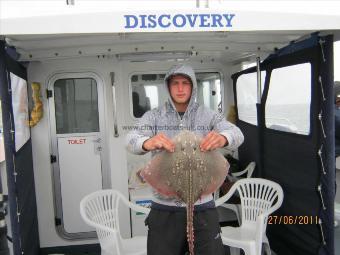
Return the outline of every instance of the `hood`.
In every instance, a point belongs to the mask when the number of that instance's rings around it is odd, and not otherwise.
[[[170,95],[170,93],[168,87],[168,80],[171,76],[181,74],[190,78],[192,83],[192,90],[190,100],[186,111],[187,113],[191,107],[192,109],[193,104],[196,102],[197,92],[197,84],[196,77],[194,71],[191,66],[185,64],[182,64],[174,66],[168,71],[164,79],[164,83],[165,89],[168,93],[168,102],[176,112],[176,109],[173,101]]]

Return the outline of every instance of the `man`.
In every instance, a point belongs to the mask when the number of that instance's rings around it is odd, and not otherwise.
[[[186,65],[176,65],[165,75],[165,87],[169,97],[165,105],[147,112],[143,116],[137,124],[138,128],[127,135],[127,149],[136,154],[143,154],[149,151],[154,155],[161,150],[174,151],[174,144],[171,139],[183,129],[188,129],[204,137],[199,147],[204,152],[227,146],[234,151],[242,144],[244,137],[238,127],[226,121],[222,115],[196,103],[197,85],[196,78],[193,69]],[[186,218],[185,203],[173,197],[165,197],[154,191],[154,195],[150,213],[146,221],[149,229],[147,249],[149,255],[184,255],[188,249],[186,234]],[[195,204],[194,215],[195,254],[206,255],[215,255],[224,254],[224,250],[220,235],[220,230],[217,213],[212,195],[200,198]]]

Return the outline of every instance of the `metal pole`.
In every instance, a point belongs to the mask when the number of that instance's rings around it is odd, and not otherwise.
[[[4,200],[2,184],[1,173],[0,174],[0,254],[3,255],[8,255],[10,254],[8,246],[7,237],[7,228],[5,218],[6,212],[7,214],[5,206],[6,204]],[[1,83],[0,90],[0,102],[2,110],[7,109],[4,111],[8,111],[8,107],[4,107],[5,105],[4,99],[5,97],[5,93],[8,93],[7,89],[7,79],[5,78],[6,73],[5,56],[5,41],[1,40],[0,41],[0,85]],[[1,113],[0,118],[2,118],[2,123],[4,124],[7,119],[3,118],[5,117]],[[3,171],[1,164],[5,164],[5,162],[1,163],[0,164],[0,171]]]
[[[196,8],[199,8],[200,6],[200,0],[196,0]]]
[[[204,6],[205,8],[209,8],[209,0],[205,0],[204,2]],[[196,0],[196,8],[200,8],[201,0]]]
[[[261,103],[262,91],[261,77],[260,62],[260,57],[258,57],[256,58],[257,80],[257,103],[259,104]]]
[[[69,5],[74,5],[75,4],[74,0],[66,0],[66,4]]]

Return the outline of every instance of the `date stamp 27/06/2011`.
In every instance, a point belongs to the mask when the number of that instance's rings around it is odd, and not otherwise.
[[[268,224],[275,224],[294,225],[302,225],[319,224],[319,217],[317,216],[310,216],[304,215],[306,216],[286,215],[271,215],[269,216],[268,217]]]

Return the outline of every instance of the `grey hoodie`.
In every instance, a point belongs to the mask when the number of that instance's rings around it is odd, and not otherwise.
[[[187,129],[203,137],[213,130],[221,134],[227,138],[228,142],[227,149],[236,150],[243,142],[244,138],[240,129],[231,123],[225,120],[224,116],[196,102],[197,90],[197,83],[194,71],[189,65],[178,65],[171,68],[165,77],[164,84],[168,93],[168,100],[164,105],[146,112],[138,121],[133,131],[128,132],[126,142],[127,148],[131,153],[138,154],[144,154],[148,152],[143,150],[142,146],[145,141],[160,132],[164,133],[167,137],[172,138],[182,130]],[[193,86],[190,100],[187,108],[182,118],[181,118],[176,109],[169,92],[167,83],[169,77],[176,74],[182,74],[190,77]],[[166,205],[177,206],[184,206],[186,205],[174,198],[166,198],[155,192],[154,193],[154,202]],[[213,196],[207,196],[194,203],[199,204],[207,202],[211,200]],[[151,152],[153,156],[161,150],[156,150]]]

